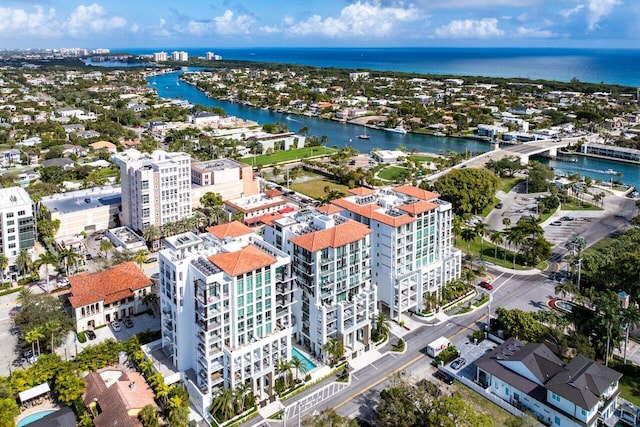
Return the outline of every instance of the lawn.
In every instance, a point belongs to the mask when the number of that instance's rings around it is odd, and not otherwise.
[[[490,203],[486,206],[485,207],[480,214],[480,216],[485,217],[493,210],[498,203],[500,203],[500,200],[494,196],[491,203]]]
[[[291,184],[290,188],[295,191],[315,199],[319,199],[325,196],[324,188],[328,185],[331,189],[335,189],[342,192],[347,196],[349,188],[344,185],[335,183],[324,177],[318,176],[318,179],[311,180],[303,182]]]
[[[485,240],[483,244],[483,260],[507,268],[513,269],[513,252],[498,246],[498,257],[494,259],[495,249],[494,251],[495,245],[490,242]],[[479,237],[470,242],[471,255],[475,258],[479,258],[480,254],[480,240]],[[467,242],[463,241],[461,237],[457,236],[454,245],[464,253],[468,255]],[[528,270],[532,268],[531,266],[524,266],[520,256],[516,254],[516,261],[515,270]],[[547,265],[545,261],[542,261],[534,267],[541,269],[545,269]]]
[[[620,396],[629,401],[635,405],[640,406],[640,378],[627,376],[625,375],[620,379],[619,384],[619,388],[621,393]]]
[[[455,393],[459,396],[476,412],[485,414],[491,421],[493,426],[502,426],[506,425],[507,421],[516,419],[517,418],[487,399],[483,397],[469,388],[462,384],[455,382],[454,385]]]
[[[396,166],[389,166],[379,172],[378,177],[385,180],[390,181],[396,181],[396,179],[400,179],[404,177],[407,172],[407,168]]]
[[[507,193],[517,184],[525,180],[524,178],[516,177],[508,177],[506,178],[499,178],[498,189],[506,193]]]
[[[249,164],[257,167],[284,163],[310,157],[320,156],[330,154],[336,151],[335,149],[321,146],[315,146],[313,147],[307,147],[284,151],[278,151],[271,154],[266,154],[253,157],[248,157],[240,160],[244,163]]]
[[[423,156],[419,156],[415,155],[417,156],[409,156],[409,158],[418,164],[420,164],[426,162],[433,162],[437,159],[435,157]]]
[[[580,202],[574,199],[570,199],[570,201],[561,204],[561,210],[585,211],[600,211],[604,209],[593,205],[586,202]]]

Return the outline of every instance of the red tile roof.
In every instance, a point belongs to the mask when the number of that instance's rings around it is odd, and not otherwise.
[[[375,193],[375,190],[363,187],[358,187],[360,188],[355,188],[347,190],[351,193],[351,194],[361,196],[370,195]]]
[[[359,205],[344,199],[337,199],[330,202],[358,215],[369,218],[384,224],[394,227],[398,227],[415,221],[415,218],[407,214],[394,217],[383,213],[384,209],[375,204]]]
[[[271,190],[266,190],[264,193],[267,197],[272,198],[276,198],[274,197],[282,196],[284,193],[282,191],[275,189],[269,189]]]
[[[316,252],[330,247],[337,248],[362,239],[372,232],[367,226],[356,221],[351,220],[327,229],[309,233],[291,238],[290,242],[299,246],[311,252]]]
[[[134,262],[126,262],[96,273],[83,273],[69,278],[71,295],[69,299],[72,307],[76,308],[102,301],[107,304],[132,296],[133,296],[133,291],[152,286],[152,281],[138,268]]]
[[[402,194],[409,195],[409,196],[418,198],[426,201],[430,201],[436,199],[440,196],[438,193],[432,192],[415,187],[407,185],[397,187],[393,188],[393,190]]]
[[[318,211],[325,214],[326,215],[331,215],[333,214],[342,212],[343,209],[342,209],[335,205],[331,204],[326,204],[317,208]]]
[[[248,245],[238,251],[234,252],[225,252],[210,256],[209,260],[229,275],[234,277],[272,264],[276,262],[275,258],[252,245]]]
[[[248,234],[253,233],[252,229],[238,221],[235,221],[227,223],[209,227],[206,228],[206,232],[207,231],[220,239],[223,239],[227,237],[233,237],[233,238],[241,236]]]
[[[436,204],[421,200],[415,203],[403,205],[398,206],[397,209],[404,211],[411,214],[415,215],[433,210],[439,206]]]

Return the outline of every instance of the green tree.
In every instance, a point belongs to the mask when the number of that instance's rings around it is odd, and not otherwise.
[[[111,241],[107,238],[102,238],[99,245],[99,249],[104,255],[107,260],[109,259],[109,254],[114,248],[114,247]]]
[[[480,169],[464,168],[466,169],[455,169],[436,181],[434,185],[436,191],[440,193],[443,199],[452,203],[456,214],[473,213],[480,212],[488,205],[493,202],[493,197],[497,189],[499,181],[495,174],[488,170]],[[423,181],[421,187],[427,184]]]
[[[142,270],[142,266],[145,261],[146,261],[148,252],[144,249],[139,249],[134,255],[134,261],[138,264],[140,269]]]
[[[56,265],[58,262],[58,257],[56,254],[47,251],[47,252],[40,254],[38,258],[35,263],[37,267],[44,266],[45,268],[46,281],[46,285],[47,293],[50,289],[50,283],[49,266]]]
[[[546,333],[546,328],[531,313],[518,309],[508,310],[502,307],[496,308],[496,326],[503,330],[506,337],[514,337],[518,339],[533,342],[537,342],[541,341]]]
[[[375,317],[373,323],[374,323],[372,336],[374,341],[378,341],[384,337],[388,336],[391,327],[390,324],[390,319],[383,312],[379,312]]]
[[[166,409],[165,411],[166,415],[166,419],[169,425],[173,427],[186,427],[188,423],[189,410],[188,403],[184,401],[182,397],[177,395],[173,395],[168,399]]]
[[[549,186],[549,182],[554,179],[554,172],[548,167],[539,162],[533,161],[530,165],[527,183],[527,193],[533,193],[544,192],[548,190]]]
[[[295,378],[298,379],[300,373],[304,374],[307,372],[307,368],[305,364],[301,359],[296,356],[293,356],[291,360],[291,366],[295,369],[296,373]]]
[[[491,230],[489,237],[490,241],[495,245],[494,248],[494,259],[497,260],[497,256],[498,248],[504,241],[504,235],[502,231],[496,230]]]
[[[4,284],[4,276],[6,268],[9,266],[9,259],[4,254],[0,254],[0,284]]]
[[[67,277],[70,276],[70,267],[76,265],[78,260],[79,260],[80,256],[73,248],[69,247],[62,250],[59,255],[60,259],[64,264],[66,275]]]
[[[46,338],[43,332],[43,328],[41,326],[37,326],[30,330],[25,334],[25,342],[32,345],[32,354],[40,354],[40,339]],[[37,353],[36,352],[35,345],[37,342]]]
[[[31,267],[32,263],[31,255],[29,253],[26,249],[22,249],[16,258],[16,265],[18,266],[21,276],[25,276],[26,273],[28,273]]]
[[[228,388],[223,388],[218,391],[213,399],[210,409],[213,416],[221,423],[233,417],[236,412],[236,397],[233,390]]]
[[[55,345],[54,340],[55,334],[59,333],[60,329],[62,325],[61,325],[60,321],[56,320],[57,319],[53,319],[48,321],[44,324],[44,330],[51,335],[51,353],[54,353]]]
[[[14,398],[4,398],[0,400],[0,427],[15,427],[15,418],[20,414],[20,410]]]
[[[83,379],[74,374],[69,370],[63,370],[56,376],[55,383],[55,390],[58,400],[66,405],[70,405],[74,402],[81,398],[86,386],[86,384]]]
[[[470,245],[472,241],[474,241],[478,234],[477,233],[476,229],[472,227],[466,227],[461,230],[461,231],[460,235],[463,241],[467,242],[467,255],[471,257],[471,252]]]
[[[158,427],[159,425],[157,408],[153,405],[149,404],[142,408],[142,409],[138,415],[138,418],[141,423],[143,427]]]
[[[207,192],[200,198],[200,202],[203,207],[207,208],[222,207],[224,204],[223,198],[220,194],[212,192]]]
[[[344,353],[344,345],[342,341],[334,337],[330,337],[324,345],[322,349],[327,355],[330,359],[332,365],[336,363],[343,357]]]
[[[474,227],[475,233],[479,236],[480,240],[480,259],[482,259],[483,255],[483,247],[484,237],[487,235],[488,231],[488,224],[482,221],[479,221],[475,223]]]
[[[307,427],[358,427],[358,422],[354,419],[340,416],[332,409],[326,409],[311,418],[307,418],[302,422],[302,426]]]
[[[431,410],[427,418],[429,423],[428,425],[444,427],[492,427],[491,420],[484,414],[476,414],[470,406],[459,396],[447,396],[435,400]]]

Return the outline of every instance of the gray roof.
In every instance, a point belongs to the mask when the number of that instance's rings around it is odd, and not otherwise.
[[[62,408],[54,412],[47,415],[40,419],[35,421],[28,424],[29,427],[75,427],[77,424],[76,417],[72,410],[68,406],[63,406]]]
[[[478,359],[474,364],[482,370],[500,379],[536,399],[542,402],[546,402],[546,391],[549,390],[582,408],[587,409],[594,407],[598,402],[601,396],[610,386],[621,378],[622,374],[599,364],[581,355],[576,356],[571,362],[565,364],[544,344],[538,344],[534,343],[524,344],[514,338],[509,339]],[[510,368],[511,362],[521,362],[528,370],[534,378],[526,378]]]

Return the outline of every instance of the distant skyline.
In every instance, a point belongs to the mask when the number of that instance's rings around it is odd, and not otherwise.
[[[569,47],[592,48],[640,48],[640,33],[637,28],[640,17],[640,0],[426,0],[404,1],[382,0],[235,0],[178,2],[166,0],[104,0],[97,2],[70,0],[2,0],[0,7],[0,49],[27,48],[119,48],[208,47],[212,48],[249,47],[380,47],[388,46],[427,47]]]

